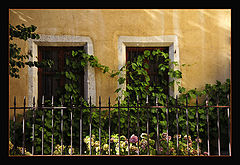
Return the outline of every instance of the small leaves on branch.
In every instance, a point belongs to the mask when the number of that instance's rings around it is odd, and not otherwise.
[[[34,61],[30,61],[24,62],[27,60],[31,57],[32,57],[32,54],[30,53],[23,55],[25,54],[21,54],[21,50],[15,42],[14,44],[14,38],[18,38],[18,39],[26,41],[28,39],[38,39],[41,37],[36,33],[35,32],[37,28],[37,27],[33,25],[27,27],[23,24],[15,26],[9,24],[9,30],[10,34],[9,39],[9,49],[10,54],[9,65],[9,73],[11,77],[16,78],[20,78],[19,72],[21,68],[24,68],[26,64],[27,65],[30,67],[34,67],[32,66],[38,67],[42,67],[47,66],[45,67],[50,67],[53,65],[53,61],[49,60],[43,60],[42,62]]]
[[[81,86],[79,86],[81,80],[80,77],[80,72],[84,72],[85,67],[89,65],[94,68],[99,69],[105,74],[106,73],[110,74],[110,77],[114,77],[120,74],[120,71],[116,71],[110,70],[111,69],[107,66],[100,64],[98,58],[95,56],[87,54],[84,50],[73,50],[71,54],[72,55],[66,56],[64,72],[60,73],[61,74],[68,80],[65,84],[65,90],[64,92],[65,102],[70,103],[70,97],[72,96],[74,104],[80,104],[80,102],[84,101],[80,95],[81,91]],[[84,104],[88,104],[85,101]]]
[[[129,101],[133,103],[135,99],[138,95],[142,101],[146,100],[147,94],[153,103],[156,96],[160,99],[159,103],[163,103],[166,97],[167,93],[163,90],[167,91],[171,85],[172,87],[176,80],[182,78],[182,71],[175,69],[169,67],[171,66],[179,66],[178,62],[169,60],[169,54],[164,52],[159,49],[153,51],[145,50],[143,54],[139,54],[138,56],[132,57],[132,60],[127,62],[127,63],[123,68],[121,76],[119,76],[118,81],[119,85],[124,84],[128,78],[128,83],[125,91],[121,91],[124,89],[119,88],[114,92],[121,92],[125,98],[129,96],[132,100]],[[153,68],[157,74],[158,81],[152,80],[152,77],[149,72],[152,68],[149,67],[154,63],[158,63],[157,67]],[[170,82],[166,78],[166,74],[167,75],[174,80]],[[175,84],[179,86],[179,82]]]

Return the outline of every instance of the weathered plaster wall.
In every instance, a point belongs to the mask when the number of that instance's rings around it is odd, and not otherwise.
[[[48,35],[57,35],[86,36],[90,37],[93,43],[94,51],[94,55],[97,56],[101,63],[108,66],[113,69],[118,69],[118,40],[120,36],[147,36],[177,35],[178,39],[179,53],[180,63],[190,64],[189,68],[186,66],[180,68],[183,74],[181,84],[188,89],[197,88],[202,88],[207,83],[213,83],[217,80],[223,81],[230,76],[231,27],[231,10],[226,9],[216,10],[218,9],[210,10],[191,9],[183,10],[148,10],[139,9],[109,10],[111,9],[103,10],[75,10],[71,9],[67,10],[57,9],[51,10],[9,9],[9,15],[10,23],[14,25],[23,23],[28,26],[32,24],[38,27],[37,33]],[[107,104],[108,97],[111,96],[113,100],[117,95],[113,94],[117,86],[117,79],[112,79],[106,74],[104,75],[97,70],[95,71],[96,79],[96,96],[102,96],[102,104]],[[28,70],[26,67],[21,73],[21,80],[10,79],[10,103],[12,104],[14,95],[23,98],[24,95],[28,96]],[[28,52],[28,46],[26,42],[22,45],[24,51]]]

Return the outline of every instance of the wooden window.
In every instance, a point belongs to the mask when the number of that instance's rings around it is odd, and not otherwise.
[[[38,60],[40,61],[49,59],[53,61],[54,65],[50,68],[39,68],[38,71],[38,93],[39,99],[43,94],[47,100],[51,98],[51,96],[58,96],[63,91],[65,82],[70,80],[65,79],[65,75],[61,75],[61,72],[65,71],[65,62],[66,57],[71,55],[72,54],[72,50],[76,50],[83,49],[83,47],[61,47],[43,46],[39,46],[38,49]],[[84,94],[84,90],[83,92],[84,86],[84,73],[82,70],[80,73],[81,81],[80,85],[82,90],[81,89],[81,93],[82,97]]]
[[[159,49],[164,52],[167,53],[169,52],[169,48],[167,47],[126,47],[126,63],[129,61],[133,62],[134,58],[140,54],[144,54],[145,49],[146,50],[148,50],[151,52],[154,50]],[[163,62],[163,58],[158,58],[160,59],[155,59],[151,61],[144,61],[147,62],[149,65],[149,69],[147,69],[147,71],[149,75],[150,79],[150,83],[151,85],[156,84],[154,85],[159,85],[161,84],[160,81],[158,74],[158,65]],[[163,76],[166,83],[167,85],[169,81],[168,73],[168,70],[165,70],[164,74]],[[168,87],[166,88],[164,88],[164,93],[168,95],[169,91]],[[130,80],[128,77],[128,72],[127,75],[127,81],[126,79],[127,84],[132,82]]]

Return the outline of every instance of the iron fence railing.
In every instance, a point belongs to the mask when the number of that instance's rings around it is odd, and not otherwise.
[[[137,127],[137,136],[140,140],[139,110],[146,109],[146,115],[147,153],[149,156],[149,136],[150,138],[149,126],[150,122],[149,115],[153,109],[156,110],[155,117],[157,121],[155,126],[156,130],[155,144],[157,153],[158,155],[160,153],[161,147],[159,143],[160,139],[160,111],[165,108],[166,133],[167,150],[170,150],[169,145],[170,136],[168,135],[169,131],[169,110],[174,110],[176,115],[175,117],[176,131],[175,129],[176,135],[181,134],[179,127],[179,112],[184,110],[186,122],[186,132],[187,136],[186,140],[187,152],[186,156],[190,155],[189,128],[189,109],[195,109],[196,115],[195,121],[196,120],[197,150],[196,156],[200,156],[199,141],[199,119],[200,121],[198,110],[203,108],[205,111],[205,120],[207,128],[206,148],[207,148],[206,156],[210,156],[210,141],[212,140],[210,137],[210,129],[209,108],[213,108],[216,109],[217,122],[215,126],[217,129],[217,155],[222,156],[221,151],[220,118],[219,110],[226,110],[227,122],[228,128],[227,126],[228,142],[228,156],[231,156],[231,129],[230,106],[219,106],[218,104],[213,106],[208,105],[208,98],[206,98],[205,105],[198,105],[198,96],[196,99],[196,104],[193,106],[188,103],[187,96],[186,99],[185,105],[178,105],[177,100],[175,105],[169,105],[166,99],[166,106],[159,106],[157,97],[154,105],[150,105],[147,98],[144,105],[140,104],[137,97],[137,104],[133,106],[129,106],[129,101],[123,107],[119,99],[117,104],[111,106],[110,98],[109,96],[108,106],[101,106],[101,97],[99,97],[99,106],[92,106],[91,97],[89,99],[89,106],[78,105],[74,105],[71,100],[70,106],[65,106],[62,101],[59,106],[54,106],[54,97],[52,97],[51,106],[45,106],[44,95],[42,98],[42,103],[40,106],[36,106],[35,96],[32,100],[33,106],[26,106],[26,97],[23,98],[23,107],[18,107],[16,103],[16,97],[14,97],[14,106],[9,108],[13,111],[13,120],[11,120],[13,127],[10,131],[12,138],[13,150],[16,149],[16,110],[23,110],[22,121],[22,139],[21,154],[24,155],[26,147],[26,131],[25,127],[26,119],[26,110],[32,111],[32,121],[31,154],[35,156],[35,148],[37,147],[35,143],[35,131],[36,111],[42,111],[41,119],[42,123],[41,130],[41,155],[44,155],[44,148],[45,120],[45,111],[50,110],[52,111],[52,118],[51,122],[52,126],[51,139],[51,155],[54,155],[54,111],[61,111],[60,123],[61,139],[61,150],[60,154],[63,155],[63,127],[64,121],[63,117],[64,111],[70,109],[70,144],[71,152],[68,154],[73,155],[73,150],[73,111],[79,110],[79,130],[74,130],[75,131],[79,131],[79,155],[86,155],[83,150],[83,117],[82,119],[83,109],[89,109],[90,113],[88,122],[89,130],[88,135],[92,138],[92,117],[93,109],[99,110],[99,126],[98,130],[99,148],[99,155],[102,155],[103,148],[102,150],[101,140],[102,136],[101,134],[102,130],[101,123],[103,119],[101,117],[101,110],[103,109],[108,110],[108,145],[109,155],[112,155],[111,150],[112,141],[111,136],[111,131],[112,127],[110,113],[111,115],[111,110],[116,109],[118,113],[117,121],[118,137],[118,144],[119,156],[120,154],[120,138],[121,132],[120,121],[121,109],[127,109],[126,114],[127,112],[127,136],[126,143],[128,147],[127,155],[130,155],[130,123],[131,117],[129,112],[133,109],[137,110],[137,124],[133,127]],[[179,136],[176,136],[176,156],[179,152]],[[92,141],[90,137],[90,149],[88,154],[92,156]],[[136,144],[138,150],[137,155],[140,155],[139,148],[139,139]]]

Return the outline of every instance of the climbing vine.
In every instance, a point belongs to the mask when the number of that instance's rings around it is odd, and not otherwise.
[[[86,105],[87,105],[87,102],[85,102],[80,94],[81,90],[80,83],[80,72],[84,72],[84,68],[89,64],[91,67],[96,68],[101,70],[104,74],[108,72],[113,77],[117,75],[116,73],[112,71],[111,74],[109,67],[104,65],[100,64],[98,59],[96,56],[90,55],[86,53],[82,50],[78,50],[76,51],[72,51],[72,54],[66,57],[65,66],[65,71],[60,74],[64,75],[67,80],[64,87],[64,92],[59,95],[64,95],[64,99],[65,103],[70,103],[71,96],[74,104],[79,105],[82,103]]]
[[[179,65],[177,61],[171,61],[169,58],[169,54],[158,49],[151,52],[151,51],[147,50],[143,52],[145,53],[134,57],[132,61],[128,61],[126,65],[123,67],[121,76],[119,77],[118,82],[120,85],[126,83],[126,79],[128,79],[128,83],[126,85],[126,90],[122,91],[122,88],[118,88],[115,92],[122,92],[123,96],[125,98],[130,98],[130,102],[135,103],[138,95],[140,102],[145,102],[148,95],[149,103],[155,103],[156,96],[157,97],[160,105],[164,105],[168,94],[168,89],[172,87],[176,83],[179,87],[179,83],[175,80],[182,78],[182,71],[172,68]],[[150,80],[150,74],[148,71],[150,66],[152,62],[158,63],[157,70],[157,76],[159,81],[157,82]],[[169,83],[164,74],[166,73],[172,80]]]
[[[9,39],[9,52],[10,56],[9,63],[9,73],[11,77],[16,78],[20,78],[19,72],[22,67],[23,69],[26,65],[30,67],[50,67],[53,65],[53,61],[49,60],[44,60],[40,62],[36,61],[31,61],[27,59],[33,55],[29,52],[28,54],[21,54],[21,49],[14,41],[14,39],[19,39],[25,41],[26,41],[29,39],[38,39],[41,37],[35,32],[37,28],[37,27],[33,25],[27,27],[23,24],[14,26],[10,24],[9,25],[9,30],[10,34]]]

